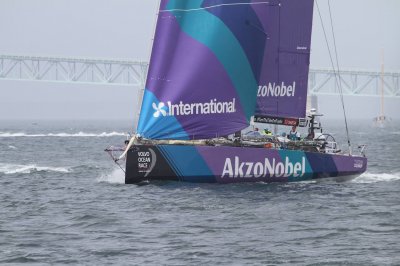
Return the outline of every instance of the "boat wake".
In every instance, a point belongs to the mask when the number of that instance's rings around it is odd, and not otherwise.
[[[358,177],[351,182],[358,183],[373,183],[382,182],[395,181],[400,180],[400,173],[392,174],[382,173],[384,174],[374,173],[369,173],[367,172]],[[97,180],[97,181],[101,183],[120,184],[124,184],[125,182],[125,176],[123,172],[119,169],[115,169],[110,173],[101,175]],[[268,183],[264,183],[268,185],[270,184]],[[0,167],[0,171],[1,173],[1,169]]]
[[[68,173],[72,171],[68,168],[60,167],[56,167],[38,166],[34,164],[25,165],[9,164],[0,164],[0,173],[8,175],[15,174],[29,174],[37,172],[49,172]]]
[[[371,173],[367,172],[365,173],[353,180],[353,182],[358,183],[372,183],[390,181],[395,181],[400,180],[400,173]]]
[[[124,184],[125,182],[125,176],[122,170],[120,169],[115,169],[110,173],[108,174],[104,174],[97,179],[98,182],[103,183],[120,184]]]
[[[9,132],[0,132],[0,138],[5,138],[26,137],[107,137],[120,136],[124,136],[128,135],[126,133],[116,132],[112,132],[92,133],[79,132],[77,133],[56,133],[36,134],[29,134],[21,132],[17,132],[13,133]]]

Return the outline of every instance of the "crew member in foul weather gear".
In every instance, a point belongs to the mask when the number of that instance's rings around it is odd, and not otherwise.
[[[265,136],[272,136],[273,135],[271,131],[267,129],[265,129],[261,131],[261,134]]]

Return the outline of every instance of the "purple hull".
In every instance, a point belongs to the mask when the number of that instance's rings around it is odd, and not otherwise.
[[[126,183],[136,183],[146,180],[172,180],[189,182],[210,183],[264,182],[291,182],[332,178],[344,179],[357,176],[365,172],[368,160],[364,157],[308,152],[293,150],[282,150],[262,148],[246,147],[208,146],[168,145],[137,145],[130,149],[127,156],[126,173]]]

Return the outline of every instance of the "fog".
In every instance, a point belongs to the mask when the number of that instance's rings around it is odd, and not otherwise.
[[[157,0],[34,0],[0,0],[0,54],[99,58],[143,60],[148,61],[150,53],[157,4]],[[137,88],[125,86],[69,84],[62,83],[15,81],[0,80],[0,119],[133,119],[137,110],[136,103],[136,94]],[[331,4],[340,65],[342,69],[363,69],[380,71],[381,49],[385,51],[385,69],[400,71],[400,36],[399,32],[400,22],[400,0],[333,0]],[[311,68],[330,68],[331,66],[317,8],[315,6],[312,42]],[[347,112],[349,117],[370,119],[379,113],[379,99],[372,97],[353,97],[345,97]],[[319,97],[319,109],[329,118],[337,119],[343,117],[338,96]],[[394,118],[400,118],[400,99],[386,99],[385,113]],[[330,28],[327,0],[317,0],[326,27]]]

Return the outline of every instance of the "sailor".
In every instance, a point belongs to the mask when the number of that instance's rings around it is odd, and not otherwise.
[[[314,129],[313,128],[309,128],[309,132],[306,138],[308,140],[313,140],[315,137]]]
[[[297,127],[295,126],[294,125],[288,135],[288,138],[293,141],[300,140],[300,133],[297,132]]]

